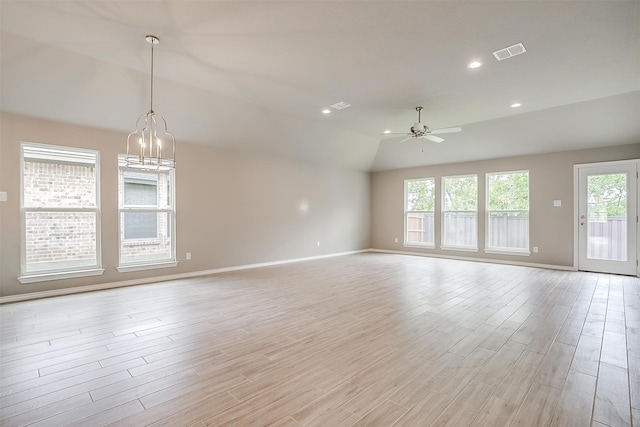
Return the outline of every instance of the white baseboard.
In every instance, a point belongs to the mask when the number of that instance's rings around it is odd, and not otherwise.
[[[0,304],[23,301],[94,291],[159,282],[205,276],[234,271],[287,264],[366,252],[384,253],[438,258],[511,265],[570,271],[577,271],[575,267],[546,264],[533,263],[481,258],[421,253],[423,252],[401,251],[369,248],[367,249],[292,259],[227,267],[168,275],[150,277],[69,288],[0,297]]]
[[[358,250],[292,259],[281,260],[269,262],[235,266],[206,270],[136,279],[92,285],[46,291],[29,293],[0,297],[0,304],[30,300],[101,290],[145,284],[159,282],[204,276],[227,272],[273,266],[340,256],[362,253],[372,251],[369,249]]]
[[[565,266],[549,264],[545,264],[505,260],[470,257],[436,254],[417,252],[377,249],[370,248],[369,252],[385,253],[394,254],[407,255],[438,258],[459,260],[466,261],[479,262],[510,265],[549,269],[569,271],[577,271],[577,268],[570,266]]]

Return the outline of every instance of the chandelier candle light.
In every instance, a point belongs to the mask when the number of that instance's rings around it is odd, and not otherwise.
[[[165,171],[175,168],[175,138],[168,130],[166,120],[162,116],[155,113],[153,109],[153,86],[154,78],[153,55],[154,45],[159,44],[159,39],[152,35],[147,35],[146,40],[151,46],[150,101],[150,108],[148,112],[139,116],[136,122],[136,130],[129,134],[127,139],[126,166],[131,168],[148,170]]]

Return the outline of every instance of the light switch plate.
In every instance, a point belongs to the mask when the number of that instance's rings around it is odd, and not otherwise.
[[[7,192],[2,191],[1,193],[0,191],[0,202],[4,202],[7,201]]]
[[[561,200],[554,200],[553,202],[553,206],[556,207],[561,207]]]

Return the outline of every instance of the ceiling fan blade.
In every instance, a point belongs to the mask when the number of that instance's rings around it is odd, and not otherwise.
[[[445,140],[439,137],[435,136],[434,136],[430,134],[427,134],[423,137],[431,141],[438,143],[440,143],[444,141]]]
[[[410,140],[414,138],[414,136],[410,136],[406,138],[399,141],[398,142],[398,143],[402,143]]]
[[[459,127],[454,127],[450,128],[446,128],[433,130],[429,133],[432,134],[442,134],[449,133],[460,132],[462,129]]]
[[[413,135],[410,133],[402,132],[400,133],[385,133],[381,134],[383,138],[384,137],[396,137],[399,135]]]

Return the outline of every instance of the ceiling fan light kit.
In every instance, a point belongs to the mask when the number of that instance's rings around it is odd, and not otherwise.
[[[429,140],[438,143],[443,142],[444,139],[434,135],[439,134],[458,132],[462,130],[460,127],[455,127],[432,130],[426,125],[421,122],[421,112],[424,107],[419,106],[415,108],[418,113],[418,121],[410,128],[410,132],[406,133],[398,133],[384,132],[385,135],[407,135],[408,137],[398,142],[401,143],[410,140],[413,138],[420,138]]]
[[[148,35],[144,38],[151,46],[150,100],[150,107],[148,111],[137,118],[135,130],[128,135],[127,140],[125,163],[127,167],[144,170],[165,171],[175,168],[175,138],[168,130],[167,123],[163,116],[155,113],[153,109],[153,84],[154,80],[153,48],[160,40],[154,35]]]

